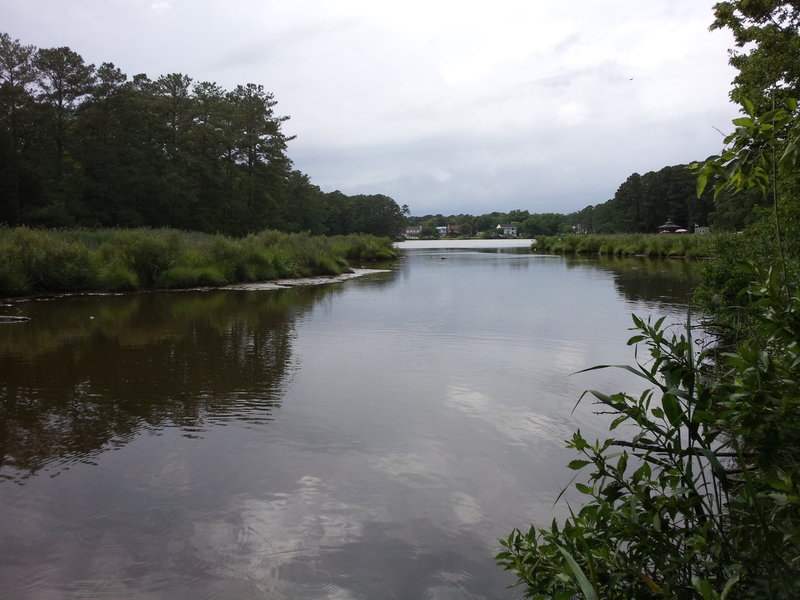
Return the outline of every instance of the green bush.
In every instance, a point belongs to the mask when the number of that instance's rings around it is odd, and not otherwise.
[[[102,291],[110,291],[114,292],[131,291],[141,288],[136,274],[124,265],[117,262],[101,264],[97,269],[97,273],[98,289]]]
[[[159,275],[158,282],[160,288],[185,288],[199,286],[218,286],[225,285],[228,281],[218,268],[211,266],[199,266],[179,265],[171,268]]]
[[[70,292],[90,289],[95,283],[94,271],[89,250],[81,244],[51,237],[44,232],[20,227],[11,231],[0,243],[0,284],[12,294],[26,294],[46,292]]]
[[[660,598],[719,600],[725,598],[790,600],[800,596],[800,344],[800,287],[769,272],[749,288],[759,332],[723,359],[718,368],[692,340],[690,327],[681,335],[668,334],[661,319],[653,325],[634,316],[635,334],[628,344],[645,344],[651,360],[624,368],[644,379],[651,388],[639,395],[591,393],[615,416],[611,431],[624,424],[634,432],[630,438],[590,442],[577,431],[568,444],[581,455],[568,466],[577,471],[588,468],[588,481],[575,484],[587,502],[562,525],[511,532],[497,561],[516,575],[529,598],[593,598],[638,600]]]

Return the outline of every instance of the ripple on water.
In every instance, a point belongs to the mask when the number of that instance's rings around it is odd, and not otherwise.
[[[62,556],[53,566],[42,570],[35,565],[20,565],[19,581],[11,581],[3,588],[12,598],[57,598],[61,600],[186,597],[195,600],[210,600],[215,597],[203,584],[204,567],[183,552],[186,546],[153,542],[162,538],[184,520],[181,511],[163,505],[137,508],[121,508],[93,515],[67,525],[59,552]]]
[[[121,508],[90,516],[71,525],[68,530],[80,543],[87,546],[100,547],[135,546],[149,543],[165,535],[182,520],[182,512],[172,507],[153,506],[140,508]]]
[[[171,573],[165,573],[154,576],[141,577],[111,576],[93,578],[73,579],[63,585],[47,585],[45,597],[63,600],[104,600],[134,598],[138,599],[159,598],[191,598],[195,600],[213,600],[224,596],[220,590],[209,589],[206,581],[201,576],[189,577],[181,577]]]
[[[333,571],[323,568],[311,561],[305,560],[296,560],[278,567],[276,571],[277,578],[290,583],[301,590],[308,592],[329,593],[339,588],[336,582],[337,576]]]

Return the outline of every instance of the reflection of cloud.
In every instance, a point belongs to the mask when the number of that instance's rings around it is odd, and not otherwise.
[[[297,487],[293,492],[273,494],[269,499],[248,499],[235,513],[225,513],[198,521],[195,525],[191,543],[195,557],[203,562],[207,571],[216,576],[248,582],[262,592],[278,598],[292,598],[292,590],[299,584],[306,586],[313,583],[325,588],[328,597],[345,599],[352,597],[347,591],[336,586],[332,574],[317,566],[319,556],[326,549],[345,546],[361,538],[364,516],[369,514],[369,509],[340,502],[332,497],[324,480],[308,475],[297,480]],[[302,578],[298,579],[300,570],[304,572]]]
[[[421,448],[421,453],[391,453],[370,457],[369,462],[372,467],[408,485],[415,486],[423,486],[442,485],[441,481],[446,469],[443,459],[443,452],[437,447],[428,449]],[[434,461],[433,457],[438,457]]]
[[[484,520],[484,515],[475,498],[463,492],[456,492],[452,494],[452,498],[456,515],[462,523],[469,525],[474,525],[480,523]]]
[[[489,397],[479,392],[452,386],[447,391],[447,405],[460,410],[471,417],[479,419],[484,423],[492,427],[514,443],[531,443],[544,440],[559,442],[570,435],[568,429],[551,418],[525,407],[511,407],[495,402]]]
[[[562,369],[564,374],[574,373],[587,367],[590,361],[589,354],[589,349],[585,343],[562,340],[558,340],[552,349],[555,354],[552,363],[557,365]]]

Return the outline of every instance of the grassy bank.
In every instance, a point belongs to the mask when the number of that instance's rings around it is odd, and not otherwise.
[[[0,230],[0,296],[9,297],[44,293],[98,291],[103,292],[212,286],[277,279],[339,274],[349,271],[351,262],[391,259],[397,256],[390,239],[365,235],[328,237],[267,231],[241,238],[164,229],[47,231],[17,228]]]
[[[597,254],[623,256],[676,257],[696,258],[709,256],[712,236],[691,234],[683,235],[648,234],[620,234],[606,235],[592,234],[572,235],[538,237],[534,245],[535,250],[559,253]]]

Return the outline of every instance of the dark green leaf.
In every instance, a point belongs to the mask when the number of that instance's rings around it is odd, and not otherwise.
[[[568,468],[574,470],[579,470],[585,466],[591,464],[591,461],[585,460],[573,460],[568,464]]]

